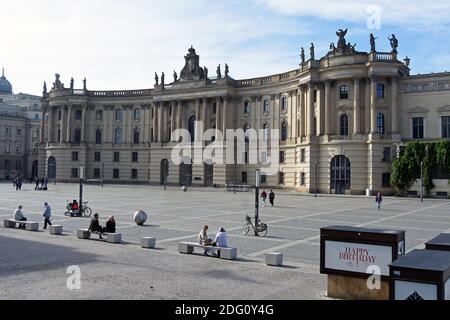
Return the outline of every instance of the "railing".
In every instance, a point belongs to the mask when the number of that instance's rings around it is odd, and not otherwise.
[[[144,96],[152,94],[150,89],[145,89],[143,90],[131,90],[111,91],[89,91],[88,94],[89,96],[100,97],[115,97],[136,96]]]
[[[336,136],[330,136],[329,139],[330,142],[337,141],[349,141],[350,139],[350,137],[348,136],[334,135]]]
[[[295,79],[295,77],[299,74],[299,70],[296,70],[285,73],[259,78],[240,80],[236,81],[237,85],[240,87],[244,87],[255,86],[264,85]]]
[[[396,54],[394,53],[389,53],[377,52],[373,54],[373,61],[395,62],[397,59]]]

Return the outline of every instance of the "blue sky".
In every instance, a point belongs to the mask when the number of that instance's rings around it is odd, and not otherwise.
[[[292,0],[157,0],[150,1],[82,0],[64,1],[50,0],[0,0],[0,26],[1,34],[0,67],[5,67],[7,78],[12,82],[15,92],[41,94],[42,82],[46,80],[49,88],[54,80],[54,73],[59,72],[64,83],[68,85],[71,77],[75,77],[75,87],[82,87],[82,78],[87,77],[89,90],[134,89],[153,87],[155,72],[165,72],[167,80],[171,80],[174,69],[179,73],[183,66],[183,57],[192,43],[201,57],[201,64],[209,68],[211,75],[219,64],[229,63],[231,76],[241,79],[279,73],[294,69],[298,66],[300,47],[304,46],[308,57],[310,43],[315,42],[316,57],[320,57],[328,51],[330,43],[337,41],[336,30],[342,28],[350,28],[346,39],[353,44],[357,43],[357,50],[365,51],[369,50],[369,34],[373,32],[377,38],[377,51],[390,51],[388,36],[394,32],[400,41],[399,58],[403,59],[407,55],[412,59],[411,66],[413,73],[450,71],[450,0],[435,0],[426,2],[415,0],[393,0],[354,1],[312,0],[308,1]],[[373,17],[373,5],[380,13],[380,28],[368,28],[367,21]]]

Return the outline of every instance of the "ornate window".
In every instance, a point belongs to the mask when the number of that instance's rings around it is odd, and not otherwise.
[[[249,114],[251,113],[251,108],[250,103],[249,101],[245,101],[244,104],[244,114],[248,115]]]
[[[344,114],[340,118],[340,135],[343,136],[348,136],[349,134],[349,120],[348,116]]]
[[[270,101],[267,99],[266,98],[263,102],[263,112],[266,113],[270,113]]]
[[[415,139],[424,139],[424,118],[422,117],[416,117],[412,118],[412,124],[413,128],[412,129],[412,138]]]
[[[349,99],[349,89],[348,85],[341,85],[340,88],[340,98],[341,100],[345,100]]]
[[[450,116],[445,116],[443,117],[442,118],[442,138],[450,138]]]
[[[81,142],[81,129],[76,129],[75,132],[74,139],[74,143],[76,144],[80,144]]]
[[[267,141],[265,142],[269,141],[270,137],[270,129],[268,124],[265,124],[263,128],[264,130],[264,141]]]
[[[385,133],[385,117],[383,113],[378,113],[377,118],[377,133],[381,135],[384,135]]]
[[[120,109],[116,109],[115,114],[115,118],[116,122],[121,122],[122,120],[122,110]]]
[[[115,136],[114,143],[117,144],[121,144],[122,142],[122,132],[121,128],[116,128],[115,131]]]
[[[376,90],[377,98],[380,99],[384,99],[385,97],[385,85],[380,83],[379,82],[376,86]]]
[[[134,119],[135,122],[139,122],[141,119],[141,110],[139,109],[134,109],[133,115]]]
[[[286,112],[288,109],[288,99],[287,97],[283,97],[281,100],[281,110],[282,112]]]

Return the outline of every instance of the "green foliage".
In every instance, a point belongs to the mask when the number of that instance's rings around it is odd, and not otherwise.
[[[433,172],[438,169],[448,175],[450,172],[450,140],[443,140],[436,143],[412,142],[407,144],[404,152],[399,159],[395,160],[392,166],[391,184],[396,188],[399,193],[405,193],[414,183],[421,170],[421,163],[423,163],[423,184],[426,191],[428,193],[435,187],[432,181],[433,179]]]

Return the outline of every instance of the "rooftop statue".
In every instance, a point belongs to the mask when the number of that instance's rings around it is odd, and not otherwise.
[[[74,88],[74,80],[72,76],[70,83],[70,89],[73,90]]]
[[[229,68],[228,64],[225,64],[225,78],[228,78],[229,72]]]
[[[301,60],[301,64],[304,65],[305,63],[305,52],[303,46],[301,49],[301,56],[300,54]]]
[[[161,86],[165,87],[164,86],[165,84],[165,76],[164,72],[162,72],[161,79]]]
[[[56,90],[60,89],[64,89],[64,85],[63,84],[60,80],[60,74],[56,73],[55,74],[55,82],[53,84],[53,89]]]
[[[196,53],[196,52],[192,45],[191,47],[188,51],[188,54],[184,57],[185,59],[185,65],[181,72],[180,73],[180,80],[185,81],[196,80],[200,80],[205,78],[204,71],[204,69],[200,67],[199,63],[200,57]]]
[[[315,48],[313,43],[311,43],[310,53],[311,59],[311,60],[315,60]]]
[[[174,71],[173,76],[174,78],[174,82],[177,82],[178,78],[177,72],[175,71]]]
[[[392,34],[392,37],[388,37],[389,40],[392,48],[392,52],[395,53],[399,52],[397,50],[399,45],[398,40],[395,36],[396,35]]]
[[[336,33],[336,34],[339,38],[337,48],[340,50],[345,50],[346,48],[346,41],[345,36],[347,35],[348,29],[342,30],[343,29],[339,29]]]
[[[155,73],[155,85],[158,86],[159,84],[159,78],[156,72]]]
[[[376,52],[376,41],[377,37],[376,39],[373,34],[374,33],[370,34],[370,42],[371,50],[372,54],[374,52]]]
[[[221,79],[222,78],[221,71],[221,65],[219,64],[217,68],[217,72],[216,70],[217,74],[217,79]]]
[[[336,33],[336,34],[339,38],[337,45],[337,46],[333,43],[330,44],[330,50],[328,54],[329,55],[338,55],[353,54],[357,53],[356,48],[355,50],[356,44],[351,46],[351,43],[347,43],[345,36],[347,35],[348,29],[343,30],[339,29]]]
[[[204,73],[205,79],[208,79],[208,69],[205,65],[204,67]]]
[[[43,94],[46,94],[47,92],[47,86],[45,81],[44,80],[43,90]]]

